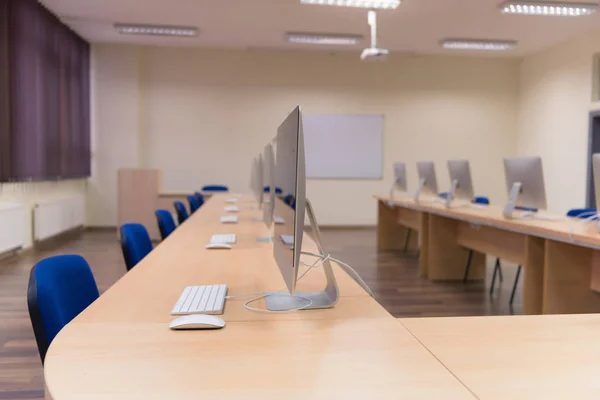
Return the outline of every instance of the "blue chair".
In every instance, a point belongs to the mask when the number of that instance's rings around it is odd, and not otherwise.
[[[195,195],[197,199],[200,208],[201,207],[205,204],[205,199],[202,193],[198,192],[195,192]]]
[[[288,206],[291,206],[292,202],[294,198],[295,197],[291,194],[287,194],[289,195],[285,196],[284,201]]]
[[[572,209],[567,212],[567,217],[585,219],[589,218],[590,219],[598,219],[596,215],[596,218],[591,218],[593,217],[597,214],[597,210],[594,208],[584,208],[582,209]]]
[[[183,222],[185,222],[189,216],[187,210],[185,206],[182,202],[178,201],[173,203],[177,214],[178,220],[179,225],[183,224]]]
[[[30,317],[42,363],[43,364],[49,346],[61,329],[99,297],[99,292],[92,271],[84,258],[76,255],[62,255],[42,260],[32,268],[30,275],[27,294],[27,300]]]
[[[158,225],[161,235],[161,237],[164,241],[176,228],[175,222],[172,215],[169,211],[165,210],[158,210],[155,212],[157,219]]]
[[[196,197],[197,196],[192,195],[188,195],[187,198],[190,208],[191,213],[193,213],[197,211],[200,207],[200,206]]]
[[[476,204],[486,205],[490,205],[490,201],[488,197],[482,196],[478,196],[473,199],[473,203]]]
[[[439,197],[443,199],[447,199],[449,195],[449,192],[441,192],[443,193],[439,193]]]
[[[145,227],[140,224],[126,224],[121,227],[121,246],[127,269],[129,271],[134,267],[153,250],[153,247],[151,239]]]
[[[279,195],[283,194],[283,190],[279,187],[277,187],[275,188],[275,192],[278,196]],[[270,191],[270,186],[265,186],[264,189],[264,193],[269,193]]]
[[[230,189],[226,186],[222,185],[207,185],[202,188],[202,191],[207,192],[228,192],[229,190]]]

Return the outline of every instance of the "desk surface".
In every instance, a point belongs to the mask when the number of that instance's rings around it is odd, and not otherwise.
[[[503,215],[503,207],[495,205],[485,206],[481,208],[463,207],[446,208],[440,200],[435,202],[426,200],[418,202],[408,196],[402,197],[398,196],[392,199],[388,196],[377,196],[373,196],[378,200],[404,207],[441,216],[465,221],[486,226],[490,226],[512,231],[577,245],[600,249],[600,236],[595,222],[587,222],[581,219],[566,218],[556,221],[540,220],[531,218],[525,219],[506,219]]]
[[[219,222],[227,195],[217,194],[138,265],[60,332],[53,342],[46,357],[45,374],[47,389],[54,400],[108,399],[187,399],[210,398],[244,399],[419,398],[473,398],[472,394],[401,325],[344,273],[335,269],[341,297],[335,309],[276,315],[250,312],[243,308],[243,301],[228,300],[223,317],[228,324],[223,330],[178,332],[168,330],[169,312],[186,285],[228,283],[230,295],[277,290],[285,286],[272,255],[272,245],[256,243],[256,237],[268,233],[263,224],[251,220],[259,213],[250,210],[252,202],[241,200],[238,204],[242,210],[239,225],[224,225]],[[213,233],[237,233],[238,243],[233,251],[208,251],[203,248]],[[309,273],[299,286],[299,290],[321,289],[325,284],[322,271],[318,270]],[[303,250],[314,251],[314,243],[307,237]]]
[[[536,398],[551,399],[598,399],[600,395],[600,315],[556,315],[532,316],[455,318],[399,319],[423,344],[480,399],[532,399]]]

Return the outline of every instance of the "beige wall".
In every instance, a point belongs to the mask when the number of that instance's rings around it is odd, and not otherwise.
[[[518,124],[517,151],[519,155],[540,155],[543,159],[549,209],[562,213],[572,208],[585,206],[586,200],[588,150],[588,120],[590,110],[599,109],[598,104],[592,102],[593,62],[594,54],[600,51],[600,32],[596,31],[584,36],[525,58],[522,64],[520,74],[520,94]]]
[[[16,202],[21,204],[26,208],[25,235],[24,239],[25,248],[32,246],[33,234],[33,207],[39,202],[47,201],[56,198],[67,197],[71,195],[86,195],[86,180],[69,180],[67,181],[45,182],[23,183],[5,183],[0,185],[0,202]]]
[[[191,191],[206,183],[219,182],[227,184],[235,191],[247,191],[251,158],[274,136],[278,125],[298,103],[309,113],[385,114],[385,175],[382,181],[309,181],[307,191],[315,206],[320,223],[328,225],[373,225],[376,220],[376,208],[372,193],[387,193],[392,181],[392,162],[404,160],[409,164],[409,188],[414,191],[416,184],[415,162],[423,158],[436,161],[441,189],[447,189],[448,181],[445,160],[452,158],[471,159],[477,193],[491,196],[494,202],[504,201],[505,195],[501,158],[516,153],[516,126],[519,60],[501,59],[436,57],[393,57],[385,63],[361,63],[355,54],[332,55],[324,53],[205,50],[149,47],[140,48],[94,45],[96,93],[95,108],[97,112],[96,125],[97,149],[112,149],[119,143],[121,155],[111,156],[109,162],[97,161],[94,176],[105,176],[104,180],[94,185],[93,222],[113,222],[116,218],[114,186],[108,177],[115,174],[117,167],[137,165],[163,169],[166,190]],[[128,158],[125,153],[140,156]]]

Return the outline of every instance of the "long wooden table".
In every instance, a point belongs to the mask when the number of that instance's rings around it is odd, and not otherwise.
[[[600,236],[595,223],[567,218],[557,221],[522,219],[507,220],[502,216],[502,207],[492,206],[480,208],[462,207],[449,209],[439,202],[416,202],[408,197],[391,199],[384,196],[375,196],[378,201],[378,249],[383,250],[400,250],[404,245],[407,228],[418,231],[421,249],[419,264],[421,275],[432,280],[458,280],[463,278],[469,250],[475,250],[469,279],[483,279],[485,271],[485,254],[496,256],[524,267],[524,313],[531,314],[600,313]]]
[[[586,314],[582,315],[554,315],[532,316],[408,319],[399,320],[443,364],[480,399],[598,399],[600,391],[600,343],[598,339],[600,330],[600,315]]]
[[[255,238],[268,233],[263,224],[252,220],[258,213],[246,199],[240,201],[240,224],[224,225],[219,222],[228,195],[216,195],[139,264],[61,331],[51,345],[45,360],[45,374],[48,397],[57,400],[123,399],[299,399],[364,398],[383,399],[418,398],[473,399],[473,394],[440,363],[404,326],[400,324],[340,269],[335,269],[341,297],[334,309],[275,314],[256,313],[243,309],[243,300],[228,300],[223,317],[227,324],[223,330],[178,332],[168,330],[169,312],[186,285],[227,283],[232,296],[255,292],[275,291],[285,286],[272,255],[272,245],[258,243]],[[238,242],[232,251],[210,251],[203,248],[213,233],[237,233]],[[325,282],[321,269],[309,273],[299,284],[300,291],[322,289]],[[306,236],[304,250],[315,251],[314,243]]]

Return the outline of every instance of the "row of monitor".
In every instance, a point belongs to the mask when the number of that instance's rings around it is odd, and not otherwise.
[[[521,158],[508,158],[504,159],[505,178],[509,196],[504,215],[508,218],[512,218],[515,209],[522,209],[530,211],[545,210],[547,206],[542,161],[540,157],[523,157]],[[465,160],[453,160],[447,162],[450,179],[450,189],[444,196],[446,206],[471,204],[475,196],[469,162]],[[416,201],[440,199],[434,163],[430,161],[417,162],[417,170],[419,181],[419,186],[414,197]],[[407,192],[407,176],[405,163],[395,163],[394,168],[395,181],[391,193],[392,198],[395,190]]]

